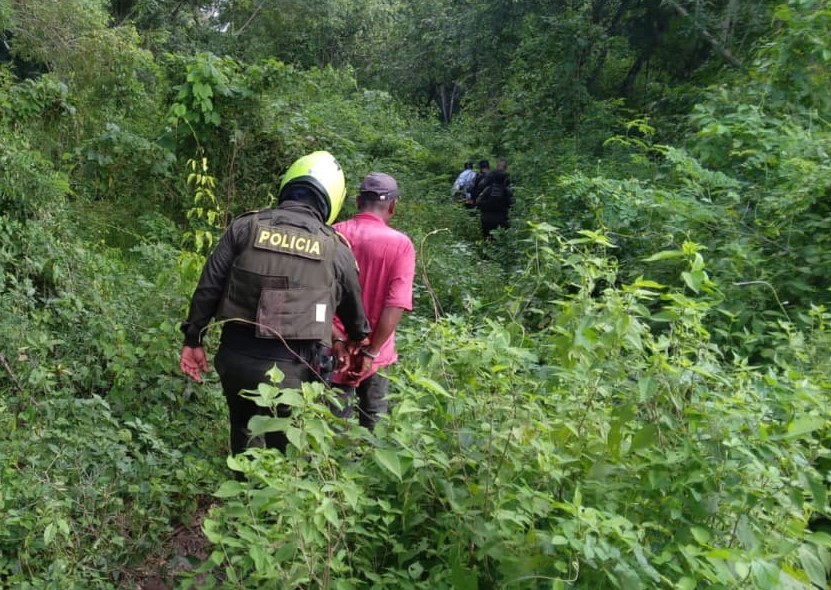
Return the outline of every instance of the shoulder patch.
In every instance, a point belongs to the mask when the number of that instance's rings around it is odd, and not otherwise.
[[[250,210],[238,215],[235,219],[242,219],[247,218],[254,215],[258,214],[263,210]]]

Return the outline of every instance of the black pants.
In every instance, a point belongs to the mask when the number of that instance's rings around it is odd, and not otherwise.
[[[343,391],[339,397],[342,407],[341,411],[332,407],[333,414],[345,418],[351,418],[354,412],[356,393],[360,425],[372,430],[382,414],[387,414],[389,406],[387,396],[389,389],[389,379],[377,373],[375,373],[356,386],[333,384],[334,387]]]
[[[481,223],[483,236],[485,239],[489,239],[492,231],[498,228],[506,228],[510,227],[508,212],[481,212]]]
[[[214,364],[220,379],[229,410],[231,452],[235,455],[241,453],[248,447],[249,439],[248,422],[254,415],[273,415],[270,409],[257,406],[254,402],[239,395],[241,390],[255,390],[260,383],[268,382],[267,372],[276,364],[285,375],[284,380],[277,386],[289,388],[300,388],[302,382],[310,382],[318,380],[314,372],[296,358],[274,359],[255,358],[221,345],[214,359]],[[283,432],[273,432],[265,434],[265,443],[268,448],[276,448],[285,453],[288,440]],[[280,406],[277,414],[282,417],[288,417],[290,412],[288,407]]]

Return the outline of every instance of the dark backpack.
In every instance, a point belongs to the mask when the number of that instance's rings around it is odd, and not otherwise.
[[[476,204],[480,211],[487,213],[493,213],[506,212],[509,208],[509,202],[506,187],[503,185],[490,184],[483,189],[476,200]]]

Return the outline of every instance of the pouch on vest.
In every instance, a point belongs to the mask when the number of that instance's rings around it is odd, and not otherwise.
[[[329,290],[324,288],[320,289],[303,288],[299,289],[282,289],[264,288],[260,293],[256,322],[256,336],[263,338],[282,338],[286,340],[308,339],[315,340],[328,340],[329,331],[333,318],[333,312]]]

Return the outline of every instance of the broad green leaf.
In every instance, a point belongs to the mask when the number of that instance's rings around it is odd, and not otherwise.
[[[333,527],[340,527],[340,517],[337,510],[337,507],[331,498],[325,497],[319,510],[321,511],[324,517]]]
[[[478,582],[479,580],[477,572],[454,560],[451,571],[452,586],[454,590],[478,590],[479,586]]]
[[[389,449],[376,448],[373,453],[373,457],[379,465],[391,473],[401,481],[403,476],[399,458],[395,450]]]
[[[627,286],[631,288],[642,289],[665,289],[666,286],[660,283],[640,277]]]
[[[56,536],[56,528],[54,523],[49,523],[46,527],[43,534],[43,541],[46,546],[49,546],[54,540]]]
[[[242,471],[243,469],[241,464],[239,460],[233,455],[229,455],[226,459],[226,464],[231,470],[236,471]]]
[[[662,251],[652,255],[644,259],[645,262],[650,262],[663,260],[670,259],[680,258],[685,257],[685,252],[678,250],[674,250],[670,251]]]
[[[607,447],[614,458],[619,458],[620,454],[620,447],[622,439],[622,430],[620,421],[616,420],[612,422],[607,439]]]
[[[280,418],[256,415],[249,420],[248,427],[251,436],[255,437],[260,436],[266,433],[275,432],[280,432],[284,431],[291,425],[291,418]]]
[[[812,432],[821,428],[825,425],[825,418],[818,416],[806,416],[797,419],[788,424],[787,431],[787,438],[799,437],[805,434]]]
[[[643,402],[647,401],[653,397],[657,391],[658,387],[658,384],[655,378],[651,376],[646,376],[638,381],[639,397],[639,402]]]
[[[655,425],[651,424],[647,424],[642,428],[632,437],[631,450],[633,451],[649,447],[655,443],[657,436],[657,429]]]
[[[71,536],[70,535],[70,527],[68,522],[64,519],[60,517],[57,522],[60,532],[67,537]]]
[[[422,386],[436,394],[442,397],[447,398],[453,397],[438,383],[432,379],[425,377],[419,377],[415,380],[415,384]]]
[[[640,590],[644,588],[643,582],[642,581],[634,569],[624,563],[619,563],[613,568],[618,582],[622,590]]]
[[[282,405],[297,408],[305,407],[305,401],[300,393],[295,390],[282,390],[277,400],[277,402]]]
[[[825,568],[820,560],[817,556],[814,548],[807,544],[800,547],[799,553],[800,562],[803,569],[808,576],[812,583],[821,588],[827,584],[828,580],[826,576]]]
[[[823,532],[814,532],[807,536],[807,541],[813,544],[830,549],[831,549],[831,534]]]
[[[267,371],[266,374],[268,376],[271,383],[276,384],[282,383],[285,377],[284,372],[275,364],[272,368]]]
[[[812,495],[814,508],[821,513],[825,512],[828,506],[828,488],[825,483],[817,478],[811,473],[806,473],[805,477]]]
[[[682,278],[688,287],[696,293],[698,294],[701,283],[700,278],[694,273],[686,272],[686,271],[681,274]]]
[[[706,545],[710,540],[711,536],[709,531],[703,527],[697,526],[693,526],[690,530],[692,535],[698,543],[702,545]]]
[[[274,554],[274,560],[278,562],[283,562],[289,560],[296,552],[296,544],[292,541],[288,541],[279,547]]]
[[[246,489],[240,482],[233,480],[225,481],[213,495],[219,498],[227,498],[237,496]]]
[[[302,451],[306,448],[306,439],[301,430],[295,427],[289,427],[286,431],[286,436],[288,440],[297,450]]]
[[[225,552],[221,550],[214,550],[207,561],[214,565],[219,565],[223,563],[225,559]],[[216,540],[212,540],[212,542],[217,543],[221,541],[218,539]]]
[[[249,545],[249,554],[254,564],[256,571],[264,573],[268,570],[268,555],[265,550],[261,545],[255,543]]]
[[[744,561],[738,561],[734,563],[734,569],[737,577],[741,580],[745,580],[750,575],[751,569],[750,564]]]
[[[754,589],[763,590],[779,590],[780,569],[774,564],[760,560],[754,560],[751,564],[751,571],[754,584]]]

